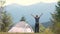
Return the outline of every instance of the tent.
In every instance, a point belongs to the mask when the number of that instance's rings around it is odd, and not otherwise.
[[[33,29],[32,28],[29,24],[24,21],[22,21],[18,23],[9,30],[8,32],[13,33],[34,33]]]

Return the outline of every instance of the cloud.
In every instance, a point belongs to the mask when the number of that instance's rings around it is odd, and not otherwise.
[[[42,2],[47,3],[57,2],[59,0],[6,0],[5,6],[6,5],[8,5],[14,3],[21,5],[26,6],[38,3]]]

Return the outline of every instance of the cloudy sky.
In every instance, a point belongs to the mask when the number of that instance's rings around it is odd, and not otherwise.
[[[26,6],[38,3],[42,2],[47,3],[51,3],[59,1],[57,0],[6,0],[5,6],[6,5],[8,5],[14,3],[21,5]]]

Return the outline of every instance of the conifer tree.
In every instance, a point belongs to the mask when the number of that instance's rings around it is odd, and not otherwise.
[[[52,20],[53,24],[52,27],[52,31],[56,34],[60,34],[60,1],[59,1],[56,6],[56,10],[54,14],[52,14],[53,19]]]
[[[21,20],[19,21],[26,21],[25,17],[21,17]]]
[[[2,22],[3,24],[1,26],[1,32],[8,32],[9,29],[12,23],[12,20],[10,14],[9,14],[5,11],[3,12],[2,13]]]

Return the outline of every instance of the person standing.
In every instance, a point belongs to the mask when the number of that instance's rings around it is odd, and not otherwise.
[[[39,33],[39,21],[40,17],[44,14],[39,15],[41,16],[35,15],[37,16],[32,15],[35,19],[35,33]]]

